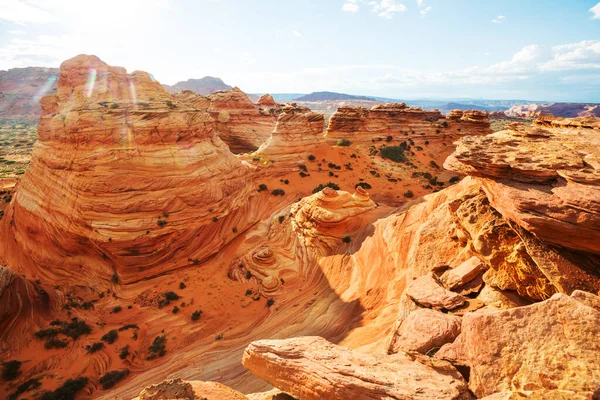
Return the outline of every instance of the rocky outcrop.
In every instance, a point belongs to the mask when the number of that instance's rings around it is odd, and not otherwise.
[[[313,112],[305,107],[300,107],[292,103],[283,107],[277,121],[274,131],[266,142],[261,145],[256,154],[262,156],[275,156],[278,160],[285,159],[291,159],[298,160],[305,159],[307,154],[317,145],[324,143],[324,118],[323,114]]]
[[[304,337],[284,340],[259,341],[251,343],[244,352],[242,362],[252,373],[272,383],[277,387],[304,400],[339,399],[399,399],[408,398],[416,400],[445,399],[468,399],[466,384],[458,371],[448,363],[441,363],[428,357],[403,353],[388,356],[382,355],[369,355],[334,345],[320,337]]]
[[[159,384],[149,386],[141,391],[138,397],[132,400],[245,400],[249,399],[245,395],[217,382],[188,381],[184,381],[180,379],[167,380]]]
[[[272,107],[263,109],[251,101],[246,94],[235,86],[231,91],[218,91],[208,96],[210,103],[207,112],[216,120],[216,127],[219,137],[228,145],[232,152],[239,153],[254,151],[268,139],[275,126],[278,113],[278,107]]]
[[[403,103],[389,103],[374,106],[370,109],[354,106],[342,106],[332,115],[326,134],[326,138],[333,142],[340,139],[348,139],[352,141],[370,141],[379,137],[404,135],[406,136],[415,135],[429,139],[451,134],[455,135],[470,134],[486,134],[491,132],[487,112],[454,110],[445,117],[438,110],[428,111],[417,108],[409,107]]]
[[[541,103],[537,104],[520,105],[516,105],[505,111],[506,115],[511,117],[530,118],[537,118],[544,115],[549,115],[559,117],[571,118],[584,117],[600,117],[600,105],[596,104],[576,103],[555,103],[545,104]]]
[[[41,108],[38,100],[46,94],[55,92],[57,84],[56,83],[58,76],[58,69],[54,68],[26,67],[28,68],[16,68],[5,71],[0,71],[0,120],[14,122],[33,124],[38,122],[41,112]]]
[[[428,274],[420,277],[408,283],[405,294],[423,307],[430,307],[436,309],[452,310],[464,304],[466,299],[462,296],[446,289],[438,282],[432,272]]]
[[[492,206],[507,219],[514,222],[543,241],[571,249],[600,255],[600,202],[600,134],[594,129],[551,128],[517,125],[511,125],[509,129],[483,137],[465,137],[458,142],[456,151],[445,163],[446,168],[482,178],[483,185]]]
[[[260,106],[271,107],[273,107],[277,105],[277,104],[273,98],[270,94],[263,94],[259,99],[256,104]]]
[[[469,387],[477,396],[482,397],[499,392],[523,389],[528,391],[543,390],[569,390],[588,397],[599,387],[600,369],[596,367],[596,361],[600,353],[600,346],[594,339],[600,332],[600,297],[576,290],[571,297],[559,293],[545,301],[528,306],[505,310],[484,310],[466,314],[463,318],[461,334],[453,344],[445,345],[435,356],[439,358],[450,360],[456,364],[468,366],[470,370]]]
[[[205,77],[198,79],[189,79],[186,81],[180,81],[173,85],[169,85],[163,84],[163,86],[169,93],[176,93],[184,90],[188,90],[201,95],[208,95],[215,92],[232,90],[232,87],[224,83],[220,78],[216,77],[205,76]]]
[[[62,63],[57,93],[42,98],[43,114],[40,121],[39,141],[33,153],[32,162],[0,224],[0,258],[18,273],[25,273],[31,280],[40,279],[51,282],[78,283],[100,287],[107,285],[114,275],[121,284],[144,279],[190,264],[189,259],[202,260],[217,252],[223,245],[235,237],[232,227],[242,231],[256,219],[256,203],[252,201],[254,190],[248,183],[250,169],[235,157],[217,135],[216,124],[209,114],[187,103],[177,101],[144,71],[127,74],[123,68],[109,66],[94,56],[79,56]],[[192,240],[203,246],[191,246]]]

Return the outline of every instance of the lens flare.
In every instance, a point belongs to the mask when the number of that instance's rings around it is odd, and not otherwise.
[[[130,92],[131,100],[134,102],[132,103],[137,103],[137,98],[136,91],[134,83],[130,80],[129,83],[130,88]]]
[[[90,97],[93,91],[95,85],[97,73],[95,69],[91,68],[88,77],[88,79],[85,86],[85,93],[86,97]]]
[[[34,100],[37,101],[47,93],[57,79],[56,76],[50,76],[34,97]]]

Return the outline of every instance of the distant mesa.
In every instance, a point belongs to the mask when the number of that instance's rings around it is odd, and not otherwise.
[[[180,81],[173,85],[169,85],[163,84],[163,86],[169,93],[177,93],[183,90],[189,90],[202,95],[208,95],[218,91],[231,90],[232,86],[225,84],[220,78],[216,77],[206,76],[200,79],[189,79],[185,81]]]
[[[600,104],[580,103],[537,103],[539,104],[516,105],[513,106],[504,113],[509,117],[534,118],[545,116],[552,116],[568,118],[587,117],[600,117]]]
[[[370,97],[353,95],[341,93],[324,91],[320,92],[315,92],[299,97],[294,100],[299,101],[308,101],[306,102],[315,101],[326,101],[349,100],[374,101],[378,101],[374,98]]]

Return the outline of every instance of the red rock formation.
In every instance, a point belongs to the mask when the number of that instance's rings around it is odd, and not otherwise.
[[[298,107],[293,103],[283,107],[279,116],[274,130],[269,139],[261,145],[256,154],[262,156],[275,156],[279,159],[305,159],[307,154],[317,145],[324,143],[324,115],[313,112],[304,107]]]
[[[415,134],[429,139],[448,134],[483,134],[491,132],[487,112],[454,110],[445,118],[438,110],[430,111],[409,107],[402,103],[390,103],[373,106],[370,110],[361,107],[349,106],[340,107],[332,116],[328,127],[326,137],[332,141],[340,139],[349,139],[355,141],[370,141],[375,138],[379,137]]]
[[[553,116],[569,118],[584,117],[600,117],[600,105],[596,104],[576,103],[559,103],[543,104],[516,105],[505,111],[506,115],[511,117],[528,118],[537,118],[541,116]]]
[[[41,97],[48,93],[53,93],[56,89],[56,82],[58,75],[58,70],[54,68],[47,68],[29,67],[27,68],[16,68],[5,71],[0,71],[0,120],[30,123],[37,123],[41,112],[41,108],[38,101]]]
[[[217,382],[188,381],[184,381],[180,379],[174,379],[162,382],[158,384],[147,387],[133,400],[227,400],[247,400],[247,397],[241,393],[231,389]]]
[[[273,107],[277,105],[275,101],[271,95],[269,94],[265,94],[261,96],[256,104],[260,106]]]
[[[439,363],[428,357],[403,353],[389,356],[365,354],[334,345],[319,337],[305,337],[284,340],[260,341],[251,343],[244,353],[242,362],[252,373],[272,383],[283,390],[304,400],[343,399],[353,400],[380,399],[412,399],[416,400],[445,399],[460,399],[468,396],[465,382],[459,372],[448,363]]]
[[[250,224],[255,203],[247,200],[254,191],[248,183],[249,168],[236,159],[216,134],[215,122],[207,113],[183,102],[178,102],[144,71],[128,75],[124,69],[109,66],[93,56],[79,56],[62,64],[57,93],[42,98],[43,115],[40,121],[39,142],[34,150],[32,162],[0,226],[3,241],[0,245],[0,258],[16,271],[34,279],[90,284],[103,287],[115,273],[121,282],[130,282],[148,278],[189,264],[188,259],[204,259],[213,254],[236,235],[231,230],[234,225],[241,231]],[[189,246],[193,241],[199,241],[203,246]]]

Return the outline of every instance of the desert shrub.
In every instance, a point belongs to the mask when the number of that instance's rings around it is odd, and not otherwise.
[[[146,357],[147,361],[155,358],[164,356],[166,353],[166,336],[165,335],[161,336],[156,336],[152,343],[147,350],[151,353]]]
[[[120,306],[117,306],[113,307],[113,308],[111,312],[113,313],[117,313],[122,311],[122,307]]]
[[[333,182],[329,182],[325,184],[320,184],[316,187],[313,189],[312,194],[317,193],[324,189],[326,187],[332,188],[332,189],[336,190],[340,190],[340,186]]]
[[[308,156],[308,160],[310,161],[314,161],[316,158],[315,156],[311,154],[311,155]]]
[[[202,311],[200,310],[195,310],[191,315],[191,319],[192,321],[196,321],[199,320],[202,313]]]
[[[75,340],[81,336],[90,334],[92,332],[92,328],[84,321],[78,320],[77,318],[73,318],[71,322],[63,326],[62,332],[63,334],[72,338]]]
[[[47,338],[54,337],[59,334],[62,330],[58,328],[47,328],[37,331],[34,335],[34,336],[41,339],[42,338]]]
[[[160,227],[165,227],[163,226],[167,225],[167,221],[162,219],[160,219],[157,221],[157,225]]]
[[[180,282],[179,285],[179,289],[183,290],[184,288],[185,290],[186,286],[184,282]]]
[[[139,329],[138,325],[136,324],[128,324],[119,328],[118,331],[124,331],[130,329]]]
[[[284,221],[286,219],[284,218],[286,217],[282,215],[278,217],[278,220],[281,225]]]
[[[86,348],[87,352],[92,354],[104,348],[105,347],[104,343],[100,342],[96,342],[91,345],[86,346]]]
[[[129,369],[124,369],[122,370],[112,371],[108,372],[101,377],[99,381],[102,386],[103,390],[109,389],[113,387],[118,383],[127,377],[129,373]]]
[[[45,392],[40,398],[40,400],[72,400],[76,398],[77,393],[83,389],[88,383],[88,377],[80,377],[75,379],[69,379],[63,383],[60,387],[55,390],[51,392]]]
[[[277,196],[281,196],[285,195],[285,191],[282,189],[274,189],[271,193],[273,194],[271,195]]]
[[[213,223],[215,223],[219,220],[218,219],[217,217],[213,217],[212,220]]]
[[[266,303],[267,308],[268,307],[272,307],[270,306],[274,305],[274,301],[275,303],[274,299],[270,298],[269,298]]]
[[[118,108],[118,104],[116,103],[112,103],[110,106],[111,109],[114,109]]]
[[[4,381],[8,381],[16,379],[21,373],[20,368],[22,363],[17,360],[10,360],[12,361],[2,362],[2,371],[1,376]]]
[[[337,141],[337,146],[342,146],[347,147],[351,145],[351,141],[347,139],[341,139]]]
[[[329,171],[328,175],[330,176],[334,176],[335,174],[331,171]]]
[[[101,340],[109,344],[113,344],[117,339],[118,338],[118,334],[117,330],[112,329],[101,337]]]
[[[434,186],[437,185],[438,182],[438,178],[436,177],[431,177],[433,178],[429,179],[429,183]]]
[[[220,341],[218,340],[222,340],[224,335],[222,334],[218,334],[217,336],[216,334],[215,340]]]
[[[429,165],[434,168],[438,169],[440,168],[438,164],[433,160],[430,160]]]
[[[20,399],[22,394],[36,389],[41,386],[40,379],[42,378],[34,378],[26,381],[19,385],[16,390],[7,397],[7,400],[15,400]]]
[[[393,137],[391,136],[387,136],[386,138],[386,142],[391,142],[393,139]]]
[[[399,146],[392,146],[388,147],[382,148],[381,147],[380,152],[381,157],[385,159],[389,159],[395,162],[406,162],[407,158],[404,153],[405,147]]]
[[[111,281],[116,284],[117,282],[118,284],[118,276],[117,274],[113,274],[111,278]]]
[[[372,187],[371,185],[365,182],[360,182],[356,184],[355,187],[356,188],[360,186],[361,187],[364,189],[371,189]]]
[[[179,311],[180,310],[178,306],[174,306],[172,310],[173,315],[174,314],[177,314]]]
[[[300,164],[299,166],[298,164],[299,169],[303,171],[307,172],[307,166],[304,164]]]
[[[410,190],[408,190],[404,192],[404,196],[408,198],[412,198],[414,195],[412,191]]]
[[[445,128],[449,127],[448,126],[448,122],[447,121],[443,121],[441,125]]]
[[[169,100],[167,100],[166,103],[167,106],[172,109],[172,108],[176,108],[176,105],[174,104]]]
[[[461,179],[457,176],[454,176],[450,178],[449,181],[451,183],[455,183],[459,181]]]
[[[310,176],[310,174],[303,171],[300,171],[299,174],[302,178],[309,176]]]
[[[67,347],[68,343],[66,340],[63,340],[55,338],[50,338],[44,345],[45,350],[46,349],[54,349],[54,348],[58,349]]]
[[[350,243],[351,241],[351,240],[350,236],[346,236],[341,240],[345,243]]]
[[[258,192],[264,191],[268,190],[267,185],[265,184],[260,184],[258,190]]]
[[[130,354],[129,349],[129,345],[127,345],[122,348],[121,347],[120,353],[119,355],[120,359],[126,359]]]

